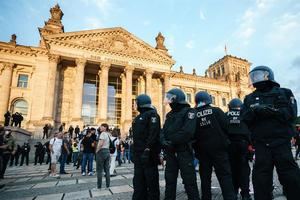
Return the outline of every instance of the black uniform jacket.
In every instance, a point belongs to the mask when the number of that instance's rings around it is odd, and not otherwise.
[[[196,142],[194,147],[196,152],[200,150],[201,151],[210,151],[223,150],[227,148],[229,143],[228,136],[227,138],[228,126],[225,114],[220,108],[214,107],[208,105],[201,107],[197,108],[197,112],[196,115],[197,119],[196,134]]]
[[[139,152],[143,152],[146,148],[148,148],[153,152],[158,153],[160,152],[160,148],[159,137],[161,127],[160,124],[160,118],[155,109],[147,108],[148,109],[143,109],[141,113],[135,118],[132,124],[133,140],[134,144],[133,145],[133,151],[137,153]]]
[[[290,141],[290,140],[294,133],[293,131],[292,124],[297,115],[297,104],[293,94],[290,89],[280,88],[274,85],[270,90],[264,91],[255,90],[254,92],[246,96],[244,100],[244,107],[245,111],[243,117],[249,128],[252,133],[252,138],[255,142],[259,142],[264,143],[268,146],[274,146]],[[255,109],[256,106],[263,106],[263,105],[274,108],[275,112],[271,113],[257,112]]]
[[[172,145],[176,151],[184,151],[188,149],[190,144],[192,141],[194,137],[196,122],[196,116],[195,109],[191,108],[190,107],[190,106],[186,104],[187,105],[179,105],[180,109],[171,110],[166,116],[166,120],[161,133],[162,140],[166,140],[171,142]]]

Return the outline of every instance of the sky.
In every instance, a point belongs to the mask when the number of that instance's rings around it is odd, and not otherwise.
[[[17,43],[25,45],[37,46],[39,41],[38,27],[43,27],[50,16],[49,9],[58,2],[64,14],[62,21],[66,32],[113,27],[122,27],[152,46],[156,45],[155,38],[160,31],[165,37],[165,44],[176,63],[172,69],[179,70],[179,66],[183,66],[184,72],[191,73],[195,67],[198,75],[204,75],[205,70],[208,66],[224,56],[226,44],[228,54],[246,59],[253,64],[251,68],[260,65],[266,65],[272,68],[275,74],[275,79],[284,87],[291,88],[300,103],[300,0],[294,0],[8,0],[0,0],[0,41],[9,41],[11,34],[15,33],[17,37]]]

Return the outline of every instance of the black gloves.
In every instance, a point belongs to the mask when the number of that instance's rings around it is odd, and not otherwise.
[[[273,116],[278,114],[278,109],[276,109],[276,108],[265,105],[259,105],[254,107],[253,106],[253,110],[256,114],[266,116]]]

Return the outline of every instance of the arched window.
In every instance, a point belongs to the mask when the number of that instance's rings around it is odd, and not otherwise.
[[[13,103],[13,106],[12,113],[16,113],[17,112],[22,114],[24,118],[26,118],[28,111],[28,104],[25,100],[21,99],[17,100]]]

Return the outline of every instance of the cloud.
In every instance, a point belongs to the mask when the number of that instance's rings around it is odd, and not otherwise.
[[[204,14],[202,10],[200,10],[200,14],[199,12],[200,18],[202,20],[206,20],[206,16]]]
[[[107,0],[80,0],[88,6],[96,6],[100,11],[102,15],[103,13],[103,16],[108,17],[110,13],[114,10],[114,8],[113,4],[110,3],[113,1]]]
[[[99,18],[93,17],[86,17],[85,20],[85,24],[86,28],[93,29],[97,29],[105,26],[103,24],[102,22]]]
[[[185,47],[189,49],[193,49],[195,45],[195,41],[193,40],[189,40],[185,45]]]
[[[296,68],[296,69],[300,70],[300,55],[296,57],[292,62],[292,68]]]
[[[257,24],[259,21],[268,11],[275,3],[278,0],[256,0],[255,4],[252,6],[246,9],[242,16],[237,20],[240,25],[239,26],[235,32],[236,33],[233,34],[245,42],[242,42],[247,45],[248,43],[249,45],[249,41],[255,33],[257,28],[256,29]]]
[[[299,44],[300,40],[299,36],[300,34],[300,12],[296,13],[286,13],[282,15],[277,19],[274,22],[271,27],[271,31],[267,36],[267,41],[270,46],[274,46],[282,48],[289,48],[295,45]]]

